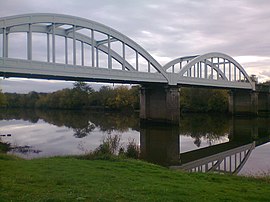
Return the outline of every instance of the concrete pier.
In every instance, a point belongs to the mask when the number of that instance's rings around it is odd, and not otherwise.
[[[141,87],[140,98],[140,117],[142,122],[162,123],[175,125],[179,125],[180,115],[180,93],[179,87],[175,86],[161,85],[144,85]]]

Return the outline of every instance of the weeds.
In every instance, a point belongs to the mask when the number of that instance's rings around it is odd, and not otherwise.
[[[11,148],[10,143],[8,143],[2,142],[1,137],[0,139],[0,153],[5,153],[9,151],[10,151]]]
[[[125,156],[129,158],[131,158],[138,159],[140,154],[140,149],[138,145],[136,143],[134,139],[130,140],[132,141],[128,141],[130,142],[128,143],[126,152],[124,152]]]
[[[134,139],[128,142],[126,150],[124,149],[123,145],[120,144],[121,139],[121,135],[113,135],[109,134],[103,138],[102,142],[94,151],[86,152],[86,154],[81,156],[79,156],[79,158],[84,159],[89,159],[93,160],[95,159],[112,160],[116,160],[122,158],[131,158],[138,159],[140,151],[139,152],[139,147],[136,143]]]
[[[103,138],[102,143],[94,152],[95,154],[100,155],[100,154],[102,155],[107,154],[112,155],[116,155],[118,154],[118,150],[120,146],[121,135],[116,135],[112,136],[110,134]]]

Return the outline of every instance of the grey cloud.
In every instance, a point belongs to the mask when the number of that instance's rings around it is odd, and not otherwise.
[[[60,0],[56,1],[52,0],[43,1],[29,0],[9,0],[1,4],[0,11],[0,17],[18,14],[34,12],[51,12],[67,14],[82,17],[100,22],[121,32],[135,41],[157,58],[163,57],[169,60],[181,56],[201,54],[214,51],[224,52],[234,57],[237,56],[252,55],[269,57],[270,53],[270,29],[269,25],[270,19],[270,1],[266,0],[236,0],[232,1],[218,0],[174,0],[170,1],[152,0],[124,1],[126,0],[105,0],[101,1],[95,0],[91,1],[85,0]],[[260,72],[270,72],[264,68],[270,64],[265,62],[263,67],[260,63],[256,69],[256,64],[244,64],[250,67],[249,71]],[[261,71],[258,68],[264,69]]]

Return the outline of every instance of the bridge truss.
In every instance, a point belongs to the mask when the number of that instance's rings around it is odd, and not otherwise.
[[[178,58],[163,66],[158,63],[150,54],[134,41],[117,31],[100,23],[72,16],[56,14],[27,14],[0,18],[0,36],[2,39],[0,45],[0,75],[6,77],[12,76],[17,77],[72,80],[97,81],[127,83],[161,83],[171,85],[194,85],[230,88],[254,89],[253,83],[241,65],[229,56],[221,53],[209,53],[204,55]],[[13,54],[10,46],[11,44],[18,52],[25,44],[25,50],[23,50],[24,57],[18,57]],[[45,51],[45,56],[41,59],[40,47],[43,47],[43,56]]]

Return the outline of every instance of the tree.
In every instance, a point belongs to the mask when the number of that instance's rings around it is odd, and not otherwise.
[[[181,89],[180,104],[181,110],[185,112],[227,112],[228,108],[228,92],[225,90],[216,89],[196,88],[183,88]]]
[[[91,86],[86,83],[81,81],[78,81],[73,84],[73,89],[79,91],[84,92],[90,94],[94,92],[94,90]]]

